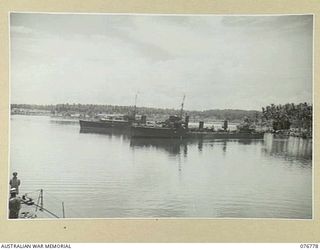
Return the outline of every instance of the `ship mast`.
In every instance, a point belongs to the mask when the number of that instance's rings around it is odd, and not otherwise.
[[[183,110],[185,98],[185,94],[184,93],[181,105],[180,116],[181,120],[183,115]]]
[[[135,100],[134,111],[134,117],[133,117],[135,121],[136,115],[136,107],[137,101],[138,91],[135,96]]]

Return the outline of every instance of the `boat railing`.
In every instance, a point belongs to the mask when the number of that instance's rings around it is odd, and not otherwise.
[[[21,212],[19,217],[21,218],[30,219],[37,218],[39,212],[45,213],[55,218],[65,218],[65,211],[64,202],[62,202],[62,216],[57,215],[56,213],[44,207],[44,200],[43,189],[40,189],[33,192],[25,193],[21,198],[21,204],[26,207],[34,207],[34,212],[30,209],[23,209],[25,210]],[[37,198],[33,198],[29,196],[32,193],[36,193],[34,192],[39,192]]]

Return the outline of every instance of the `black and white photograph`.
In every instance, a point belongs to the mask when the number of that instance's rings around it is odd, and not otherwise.
[[[313,14],[251,15],[180,15],[166,14],[11,12],[9,26],[10,88],[8,206],[7,218],[24,220],[55,219],[118,219],[142,218],[199,219],[231,219],[310,220],[314,218],[313,171],[313,52],[314,18]]]

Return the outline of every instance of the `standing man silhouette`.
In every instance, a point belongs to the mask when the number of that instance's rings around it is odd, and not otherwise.
[[[17,175],[17,172],[13,172],[13,176],[11,180],[10,181],[10,189],[15,188],[16,190],[16,194],[20,194],[19,193],[20,180],[17,177],[18,173]]]
[[[9,208],[9,219],[18,219],[19,217],[19,213],[21,206],[21,202],[20,198],[15,195],[17,195],[16,191],[17,192],[15,188],[12,188],[10,191]]]

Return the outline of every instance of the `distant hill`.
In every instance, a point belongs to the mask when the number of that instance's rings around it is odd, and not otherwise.
[[[61,114],[65,116],[76,114],[84,115],[92,117],[98,114],[104,113],[113,114],[128,114],[134,112],[134,107],[132,106],[102,105],[88,104],[67,104],[47,105],[21,104],[11,104],[11,110],[33,110],[50,111],[51,114]],[[261,116],[261,112],[254,110],[226,109],[211,109],[213,110],[198,111],[184,110],[184,114],[190,115],[190,121],[194,121],[198,122],[199,120],[208,121],[221,120],[238,121],[242,121],[246,117],[254,120]],[[180,110],[174,109],[153,108],[147,107],[137,107],[136,110],[137,114],[142,114],[146,115],[148,119],[159,120],[166,119],[170,115],[176,115],[180,113]]]

